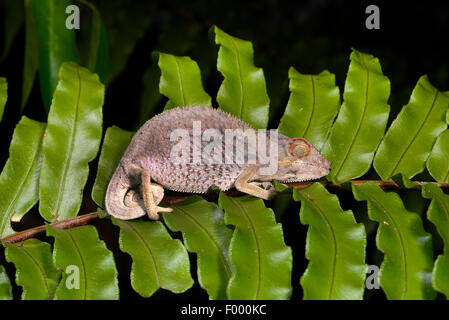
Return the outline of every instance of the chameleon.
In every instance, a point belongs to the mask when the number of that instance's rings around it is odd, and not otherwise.
[[[330,171],[331,163],[309,142],[303,138],[290,138],[277,132],[276,142],[268,132],[256,135],[258,131],[242,120],[233,115],[212,107],[188,106],[169,109],[147,120],[134,135],[117,166],[108,185],[105,198],[106,212],[119,219],[134,219],[147,214],[150,219],[159,220],[159,212],[172,212],[172,208],[158,206],[163,198],[165,189],[189,193],[205,193],[213,185],[224,192],[234,186],[238,191],[266,200],[272,199],[276,192],[271,181],[275,180],[285,183],[317,179],[327,175]],[[235,152],[235,157],[240,156],[245,161],[223,161],[225,139],[218,140],[213,146],[218,148],[218,152],[203,153],[201,161],[192,162],[190,157],[197,150],[193,142],[195,127],[201,125],[199,134],[204,134],[198,145],[205,150],[212,143],[204,136],[208,132],[225,135],[231,132],[237,132],[231,151]],[[269,150],[266,154],[276,156],[276,171],[262,173],[262,168],[267,169],[268,165],[255,156],[250,139],[243,138],[242,132],[255,135],[258,142],[264,140]],[[186,153],[188,161],[179,161],[172,155],[176,147]],[[181,141],[180,136],[172,138],[179,128],[187,132],[186,141]],[[237,140],[243,142],[245,148],[236,148]],[[277,146],[277,154],[271,150],[271,146]]]

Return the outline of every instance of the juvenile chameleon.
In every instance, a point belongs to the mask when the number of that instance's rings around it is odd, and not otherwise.
[[[243,155],[245,161],[241,163],[221,161],[206,155],[200,163],[186,162],[178,164],[172,156],[173,146],[179,147],[179,141],[170,137],[175,129],[186,129],[189,134],[189,141],[193,141],[194,122],[201,124],[201,133],[208,129],[212,129],[216,132],[225,135],[228,129],[257,132],[250,125],[232,115],[212,107],[180,107],[168,110],[149,119],[135,134],[120,161],[109,183],[105,198],[106,212],[119,219],[133,219],[147,214],[151,220],[159,220],[158,212],[171,212],[172,208],[158,207],[164,195],[164,189],[193,193],[204,193],[213,185],[224,191],[234,186],[239,191],[267,200],[273,197],[275,191],[270,181],[292,182],[316,179],[327,175],[330,170],[330,162],[321,155],[307,140],[300,138],[291,138],[278,133],[277,140],[278,151],[277,158],[277,171],[272,174],[261,174],[259,169],[268,165],[249,161],[250,153],[247,140],[242,138],[245,144],[243,151],[232,149],[237,154]],[[202,151],[211,142],[203,137],[200,141]],[[186,147],[190,156],[194,153],[192,143]],[[270,137],[267,130],[266,139],[269,151]],[[224,153],[225,140],[223,137],[221,144]]]

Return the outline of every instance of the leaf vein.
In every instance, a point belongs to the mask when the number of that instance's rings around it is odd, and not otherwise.
[[[31,260],[36,266],[38,268],[39,272],[41,275],[42,276],[46,291],[47,291],[47,296],[50,300],[50,290],[48,286],[47,279],[45,272],[44,272],[39,264],[33,256],[27,251],[23,245],[21,246],[15,246],[18,248],[22,250]]]
[[[77,132],[78,122],[78,117],[80,102],[82,82],[81,81],[81,77],[79,73],[79,69],[80,68],[76,67],[76,71],[79,85],[78,84],[78,89],[76,103],[75,112],[74,125],[71,133],[70,138],[68,157],[64,167],[62,178],[59,188],[58,193],[58,197],[57,204],[55,210],[51,215],[57,217],[57,215],[60,211],[61,202],[64,195],[63,193],[65,189],[68,171],[72,160],[74,146],[75,144],[75,137]]]
[[[85,262],[80,249],[73,236],[71,230],[67,230],[67,232],[74,245],[75,248],[80,260],[83,272],[84,287],[83,294],[83,300],[87,300],[87,290],[88,284],[86,271],[86,267]]]
[[[255,231],[255,227],[248,214],[242,205],[237,201],[235,201],[232,197],[228,197],[241,211],[244,215],[244,217],[248,220],[251,232],[252,232],[255,242],[257,251],[257,258],[258,272],[257,279],[258,279],[256,292],[255,296],[255,300],[258,298],[260,290],[261,282],[261,272],[262,274],[261,265],[261,250],[259,242],[257,235]]]
[[[138,231],[132,224],[133,223],[127,223],[125,222],[135,234],[136,234],[140,241],[141,241],[148,252],[151,258],[155,268],[154,267],[158,286],[160,288],[162,288],[161,282],[158,265],[156,260],[151,249],[148,245],[144,238],[142,237]]]
[[[366,66],[362,63],[366,72],[366,80],[365,97],[365,101],[361,119],[358,124],[357,127],[354,137],[351,141],[350,145],[347,152],[345,154],[343,159],[339,166],[337,172],[333,175],[337,178],[342,169],[346,163],[347,160],[349,156],[352,152],[355,142],[358,137],[359,134],[366,115],[366,113],[368,106],[368,95],[370,78],[369,77],[369,72]]]
[[[35,167],[35,164],[39,157],[38,157],[41,147],[43,136],[42,134],[39,142],[39,146],[33,156],[33,160],[31,165],[28,169],[24,179],[21,181],[18,192],[16,193],[7,210],[6,209],[6,214],[4,218],[1,222],[0,229],[0,234],[4,234],[3,233],[6,227],[6,222],[10,220],[12,216],[10,211],[15,204],[18,198],[19,194],[21,194],[24,187],[29,176],[31,172],[31,169]]]
[[[174,60],[176,65],[176,69],[178,74],[179,84],[182,100],[183,106],[186,106],[186,100],[185,96],[183,83],[182,78],[182,77],[179,64],[176,57],[172,55],[170,56],[172,56]]]
[[[315,208],[319,213],[325,222],[329,229],[331,233],[333,246],[334,248],[334,253],[332,259],[333,260],[332,267],[331,282],[328,295],[328,301],[331,297],[334,286],[336,270],[337,258],[337,241],[336,237],[335,232],[330,222],[322,210],[316,203],[315,201],[304,193],[301,193]]]
[[[244,93],[243,78],[241,73],[240,54],[238,47],[235,43],[234,39],[230,36],[230,41],[234,48],[236,53],[236,60],[237,68],[238,72],[237,73],[239,78],[239,82],[241,94],[240,101],[240,110],[239,119],[243,119],[244,99]]]
[[[229,277],[230,277],[232,273],[228,262],[222,251],[221,252],[220,247],[216,240],[213,237],[206,228],[203,227],[197,219],[196,219],[185,210],[180,207],[175,206],[175,209],[176,208],[181,211],[197,225],[206,235],[213,243],[215,247],[216,247],[219,254],[220,259],[225,267],[226,272],[228,276]]]
[[[439,92],[440,91],[436,90],[435,95],[430,108],[425,117],[423,121],[410,142],[402,153],[399,159],[388,176],[389,177],[391,177],[395,172],[399,165],[414,142],[423,127],[427,121],[435,105]]]
[[[407,289],[407,278],[408,280],[407,269],[408,265],[405,250],[405,244],[402,235],[398,226],[396,222],[393,218],[393,215],[389,213],[389,212],[385,206],[374,197],[372,197],[368,194],[363,191],[359,187],[358,191],[365,195],[365,197],[370,199],[370,201],[378,206],[388,217],[392,223],[397,235],[398,235],[400,243],[402,256],[402,260],[404,261],[404,273],[403,271],[404,277],[404,287],[402,295],[402,299],[404,299],[406,295]]]
[[[311,82],[312,86],[312,108],[310,116],[308,120],[308,122],[304,132],[302,136],[305,137],[306,137],[311,125],[312,120],[315,112],[316,105],[316,101],[315,82],[313,76],[314,75],[310,75]]]

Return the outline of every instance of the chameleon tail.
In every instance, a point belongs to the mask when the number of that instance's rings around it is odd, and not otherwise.
[[[105,203],[107,213],[115,217],[116,218],[125,220],[138,218],[146,214],[143,208],[135,198],[127,196],[128,191],[131,187],[131,184],[126,174],[124,173],[123,166],[119,165],[113,175],[109,183],[106,194]],[[125,197],[127,201],[125,202]]]

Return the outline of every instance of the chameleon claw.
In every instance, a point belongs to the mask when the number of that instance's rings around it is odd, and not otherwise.
[[[250,184],[259,188],[257,192],[257,197],[261,198],[265,200],[270,200],[274,198],[277,193],[275,189],[273,184],[270,182],[251,182]]]
[[[164,212],[168,213],[173,212],[173,209],[172,208],[164,207],[156,207],[158,208],[158,212]]]
[[[261,182],[259,185],[261,188],[268,191],[274,189],[274,185],[270,182]]]
[[[270,200],[274,198],[277,193],[277,192],[273,184],[274,183],[268,182],[263,182],[261,186],[263,189],[267,191],[267,199],[265,200]]]
[[[158,212],[162,212],[169,213],[173,211],[173,208],[155,206],[149,209],[147,213],[149,218],[152,220],[160,220],[160,216],[158,213]]]
[[[275,189],[274,188],[272,189],[265,190],[267,191],[265,200],[270,200],[274,198],[277,193]]]

